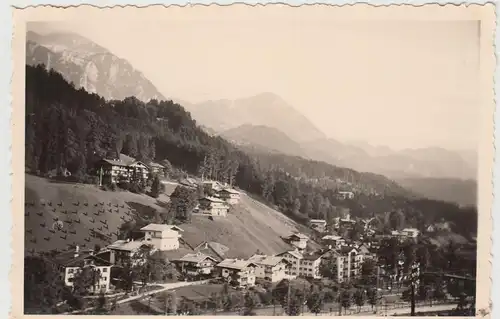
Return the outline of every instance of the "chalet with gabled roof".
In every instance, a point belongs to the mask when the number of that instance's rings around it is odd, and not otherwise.
[[[238,203],[240,199],[240,193],[237,191],[231,188],[224,188],[218,192],[219,198],[220,198],[226,202],[231,205],[234,205]]]
[[[255,263],[256,265],[255,273],[257,278],[259,278],[273,282],[278,282],[286,278],[287,269],[290,265],[288,261],[283,257],[276,256],[258,255],[256,254],[249,258],[249,261]]]
[[[219,198],[206,196],[200,199],[199,198],[199,202],[198,211],[203,214],[211,216],[217,216],[226,217],[229,210],[228,204],[223,200]]]
[[[218,262],[216,259],[208,255],[206,255],[200,252],[194,253],[185,255],[181,258],[173,261],[179,268],[181,272],[185,275],[192,276],[206,276],[211,274],[214,269],[214,267]]]
[[[81,251],[77,245],[74,251],[69,251],[60,253],[53,258],[53,260],[59,267],[62,271],[65,286],[72,287],[74,279],[82,271],[87,268],[92,270],[97,275],[93,284],[88,288],[90,292],[106,292],[110,290],[111,263],[95,255],[93,250]]]
[[[222,244],[215,242],[210,242],[204,241],[196,246],[193,250],[196,252],[199,252],[204,254],[210,256],[215,259],[219,262],[225,259],[229,251],[228,247]]]
[[[221,277],[225,279],[234,286],[245,287],[251,287],[255,285],[255,272],[256,264],[252,262],[247,260],[233,259],[226,259],[216,265],[216,268],[220,270]]]

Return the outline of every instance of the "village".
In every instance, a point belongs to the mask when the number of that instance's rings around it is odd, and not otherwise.
[[[410,274],[404,256],[398,256],[396,268],[387,269],[387,261],[380,255],[381,245],[392,240],[394,244],[417,243],[422,234],[417,228],[408,228],[381,233],[374,225],[375,218],[353,218],[347,212],[329,221],[322,219],[310,219],[307,234],[295,231],[280,239],[290,248],[272,255],[257,252],[244,258],[238,258],[223,244],[207,240],[192,246],[184,240],[182,227],[171,224],[150,223],[140,228],[127,238],[117,240],[105,247],[85,248],[76,245],[73,250],[61,252],[52,257],[61,273],[65,287],[72,287],[85,270],[91,269],[96,276],[92,276],[92,284],[86,286],[88,296],[100,295],[114,299],[115,306],[131,298],[143,301],[142,295],[149,296],[148,308],[152,311],[151,299],[156,290],[159,294],[173,289],[168,287],[187,287],[185,293],[177,292],[175,297],[185,301],[196,287],[219,289],[225,285],[234,291],[246,292],[278,286],[284,282],[300,282],[304,285],[333,284],[337,287],[360,287],[363,294],[375,293],[377,297],[372,301],[370,312],[384,295],[395,296],[407,287],[410,279],[419,277],[420,266],[413,262]],[[209,180],[200,181],[193,178],[184,178],[178,182],[183,187],[196,189],[200,184],[210,196],[199,197],[192,213],[215,221],[226,218],[231,212],[231,207],[238,204],[244,193],[225,183]],[[116,184],[122,182],[131,182],[136,178],[147,180],[150,174],[163,176],[164,166],[157,163],[145,164],[121,153],[120,159],[111,160],[103,159],[98,167],[100,184]],[[337,193],[340,200],[355,200],[355,193],[350,190]],[[147,276],[127,276],[126,272],[141,268],[149,270]],[[447,225],[429,225],[424,232],[430,234]],[[360,233],[355,238],[340,235],[350,233],[355,227]],[[337,302],[337,309],[348,308],[353,305]],[[210,299],[210,295],[202,295],[190,301]],[[152,266],[148,263],[152,260],[161,262]],[[418,286],[418,279],[410,285]],[[154,271],[161,273],[155,275],[151,278]],[[367,295],[362,298],[366,302]]]
[[[333,219],[311,219],[303,231],[295,231],[277,239],[289,248],[274,254],[268,254],[258,251],[250,255],[232,251],[223,244],[207,239],[194,245],[183,238],[184,228],[175,224],[152,222],[130,232],[127,237],[116,240],[105,247],[91,247],[77,244],[69,250],[52,254],[51,258],[61,273],[64,286],[73,290],[76,281],[81,285],[82,277],[92,273],[91,284],[85,285],[85,298],[94,298],[98,296],[109,299],[115,310],[118,304],[126,305],[130,300],[144,304],[147,296],[147,312],[169,312],[178,313],[177,307],[187,304],[201,305],[211,300],[222,290],[230,289],[235,293],[240,293],[244,301],[249,291],[260,296],[263,292],[272,292],[284,283],[315,287],[335,287],[337,297],[322,305],[317,312],[353,313],[352,306],[360,312],[364,305],[371,314],[381,304],[404,305],[408,302],[402,300],[402,292],[409,287],[418,288],[420,265],[413,261],[410,267],[402,254],[395,257],[396,265],[391,265],[386,256],[381,253],[383,245],[402,245],[416,245],[422,237],[449,230],[447,224],[429,224],[423,232],[415,228],[394,229],[381,231],[376,225],[376,219],[352,217],[347,209]],[[175,183],[180,187],[196,190],[202,187],[204,195],[198,198],[191,214],[214,221],[225,220],[246,193],[226,183],[186,176]],[[117,159],[101,159],[96,167],[100,185],[119,185],[124,183],[145,182],[155,176],[163,184],[174,183],[167,179],[165,166],[158,163],[144,163],[121,153]],[[170,291],[175,291],[175,307],[159,311],[152,298]],[[338,200],[357,200],[355,191],[344,190],[337,193]],[[341,302],[339,289],[348,289],[352,302]],[[262,296],[253,307],[267,309]],[[193,314],[197,311],[192,308],[181,313]],[[357,300],[355,307],[354,302],[356,294],[364,295]],[[273,304],[273,315],[281,313],[275,309],[275,300]],[[238,307],[223,307],[227,311]],[[282,308],[287,314],[291,308]],[[388,302],[384,296],[389,296]]]

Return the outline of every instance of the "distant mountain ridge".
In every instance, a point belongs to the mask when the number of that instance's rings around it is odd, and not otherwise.
[[[477,182],[473,180],[463,180],[439,178],[401,178],[396,181],[402,186],[413,191],[417,194],[429,199],[440,200],[456,203],[462,206],[475,206],[477,203]]]
[[[255,96],[234,100],[213,100],[194,104],[182,101],[182,105],[190,112],[195,120],[212,131],[237,143],[252,144],[256,147],[269,148],[291,155],[297,155],[357,170],[382,174],[392,178],[421,178],[432,177],[440,178],[475,179],[477,174],[473,154],[465,152],[462,153],[434,147],[396,151],[384,146],[373,146],[366,142],[344,143],[328,137],[323,133],[309,120],[279,96],[271,93],[263,93]],[[261,137],[256,139],[257,131],[269,131],[272,127],[287,136],[271,134],[265,138]],[[285,147],[282,143],[286,140]]]
[[[29,30],[26,36],[26,64],[34,66],[41,64],[62,74],[66,80],[73,83],[76,88],[83,88],[89,92],[98,94],[107,100],[122,99],[133,96],[142,101],[148,101],[152,99],[164,100],[165,98],[157,89],[141,72],[137,70],[127,61],[116,56],[103,47],[86,38],[74,33],[53,33],[46,35],[41,35]]]
[[[262,125],[257,125],[243,124],[241,126],[224,131],[219,135],[222,137],[238,145],[242,145],[257,146],[264,150],[308,158],[306,151],[304,151],[299,143],[289,138],[286,134],[275,128]]]
[[[280,97],[272,93],[266,92],[250,97],[233,100],[224,99],[220,100],[212,100],[195,104],[182,102],[182,104],[200,124],[211,128],[219,133],[246,124],[265,126],[275,128],[284,133],[295,141],[300,142],[318,139],[327,137],[314,124]]]

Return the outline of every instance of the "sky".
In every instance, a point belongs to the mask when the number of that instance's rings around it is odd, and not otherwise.
[[[265,92],[274,92],[307,117],[321,130],[329,136],[342,141],[365,141],[375,145],[385,145],[395,149],[438,146],[450,149],[475,149],[479,138],[479,48],[478,23],[474,21],[349,20],[284,18],[280,19],[270,16],[250,17],[243,19],[189,19],[155,20],[139,19],[108,22],[105,18],[87,19],[83,22],[55,22],[33,25],[32,30],[41,33],[56,31],[67,31],[79,33],[128,61],[145,75],[165,96],[195,103],[212,99],[233,99],[246,97]]]

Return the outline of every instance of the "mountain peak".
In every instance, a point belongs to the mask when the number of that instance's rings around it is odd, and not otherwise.
[[[238,127],[244,124],[250,124],[256,126],[265,126],[277,129],[282,132],[293,140],[298,142],[325,138],[325,134],[318,129],[310,120],[279,96],[270,92],[264,92],[252,96],[233,100],[212,100],[196,104],[186,106],[193,116],[198,122],[219,132]]]
[[[135,69],[129,62],[116,56],[103,47],[85,37],[75,33],[67,32],[56,32],[43,35],[28,30],[26,37],[27,42],[26,63],[30,65],[44,64],[49,68],[61,73],[66,80],[74,83],[77,88],[83,88],[89,92],[98,94],[108,100],[117,99],[121,100],[127,97],[133,96],[142,101],[148,101],[152,99],[165,99],[157,89],[140,71]]]

